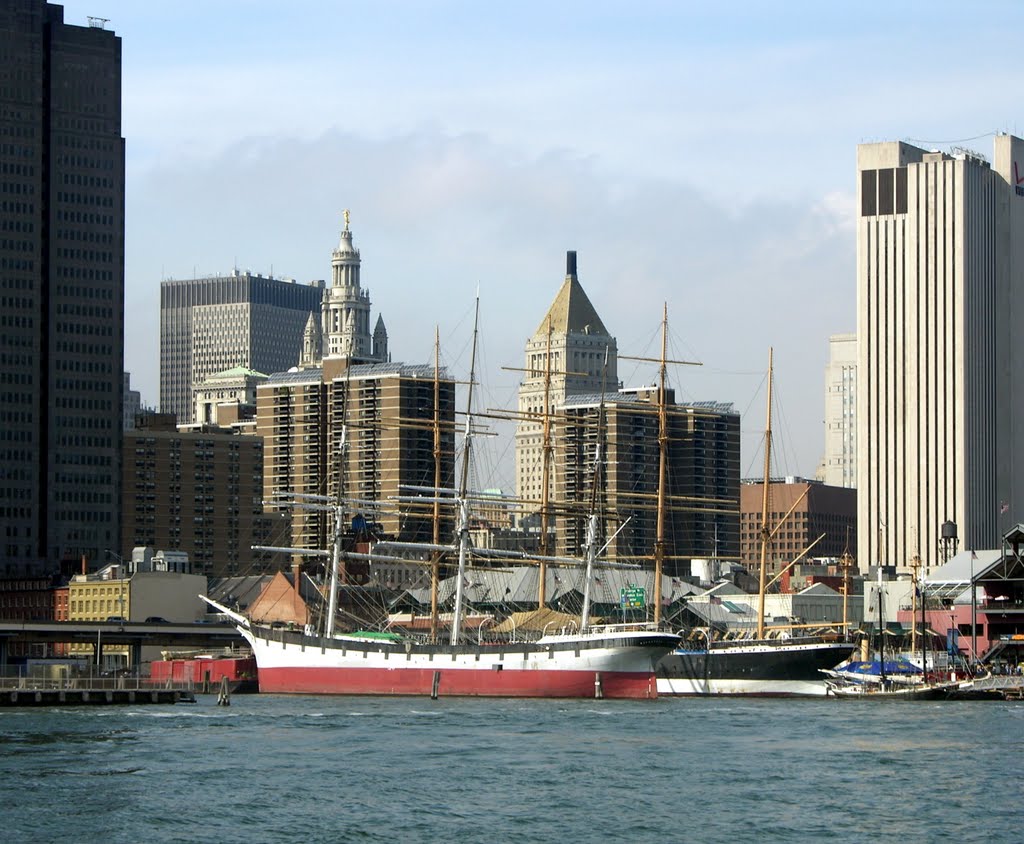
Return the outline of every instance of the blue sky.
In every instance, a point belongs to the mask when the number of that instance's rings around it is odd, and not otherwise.
[[[515,377],[500,367],[521,365],[523,348],[562,282],[565,250],[578,250],[580,279],[624,355],[655,353],[662,303],[668,304],[673,356],[705,364],[671,373],[680,397],[734,402],[743,415],[743,475],[760,473],[755,454],[763,423],[763,368],[774,345],[779,406],[776,428],[777,472],[812,475],[823,450],[823,375],[829,334],[855,330],[853,195],[855,148],[859,142],[904,139],[930,148],[962,143],[990,156],[994,131],[1024,132],[1024,112],[1016,112],[1024,67],[1018,60],[1021,7],[1017,3],[850,3],[518,2],[231,2],[72,0],[63,4],[68,24],[102,16],[123,40],[123,128],[127,149],[126,364],[146,402],[157,402],[159,281],[243,269],[306,280],[326,277],[346,207],[363,261],[363,281],[389,328],[393,356],[412,362],[429,360],[435,323],[451,366],[464,368],[472,296],[481,288],[484,401],[490,407],[514,407]],[[511,486],[510,441],[495,444],[493,485]],[[619,376],[629,385],[653,380],[654,370],[622,365]]]

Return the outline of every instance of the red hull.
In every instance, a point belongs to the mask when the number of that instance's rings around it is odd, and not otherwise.
[[[259,668],[260,692],[308,694],[427,696],[459,696],[553,698],[610,698],[649,699],[658,697],[654,673],[603,672],[598,675],[589,671],[525,670],[521,671],[400,669],[354,668]]]

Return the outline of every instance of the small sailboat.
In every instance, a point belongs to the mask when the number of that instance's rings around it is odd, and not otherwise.
[[[896,700],[935,700],[949,697],[960,687],[957,681],[937,682],[930,680],[924,667],[927,663],[926,644],[926,635],[922,636],[921,668],[898,654],[887,660],[885,652],[884,595],[881,570],[879,571],[877,588],[878,602],[878,656],[876,660],[852,661],[838,665],[834,669],[824,672],[829,678],[826,682],[828,695],[841,699]],[[924,604],[922,600],[922,618],[924,618]]]

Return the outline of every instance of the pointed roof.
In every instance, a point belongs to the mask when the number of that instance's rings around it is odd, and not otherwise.
[[[378,314],[378,318],[375,325],[374,332],[373,332],[375,336],[382,332],[386,335],[386,327],[382,317],[382,315]]]
[[[549,319],[555,334],[582,333],[610,336],[576,276],[576,252],[568,252],[567,257],[567,273],[562,286],[535,334],[547,334]]]

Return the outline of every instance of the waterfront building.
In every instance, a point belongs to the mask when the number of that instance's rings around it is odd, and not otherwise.
[[[569,396],[581,394],[598,394],[604,390],[611,393],[618,389],[616,340],[608,332],[578,280],[576,251],[568,251],[565,279],[552,304],[526,346],[524,371],[518,394],[518,419],[515,436],[515,475],[516,493],[527,513],[539,510],[543,496],[544,433],[545,397],[549,416]],[[550,499],[554,494],[554,469],[549,474],[547,495]]]
[[[124,154],[121,133],[121,40],[97,18],[85,27],[65,24],[62,7],[37,0],[7,0],[0,9],[0,40],[3,44],[4,85],[0,86],[0,193],[4,235],[0,240],[0,477],[0,522],[4,527],[0,563],[56,564],[63,559],[98,559],[119,535],[120,463],[123,372],[124,206]]]
[[[806,550],[820,536],[825,535],[809,552],[810,556],[840,558],[847,554],[852,555],[857,547],[857,491],[849,488],[832,486],[796,477],[773,479],[769,485],[768,529],[775,532],[768,549],[767,570],[771,578]],[[763,510],[763,481],[743,482],[740,491],[740,559],[749,572],[759,572],[761,547],[761,526]]]
[[[261,437],[240,435],[214,426],[178,431],[169,413],[140,417],[140,426],[124,434],[123,507],[121,549],[147,546],[188,553],[194,573],[217,577],[250,572],[253,564],[251,545],[264,543],[262,505],[263,461],[264,445]]]
[[[268,277],[235,270],[230,275],[181,280],[166,280],[161,283],[160,324],[160,411],[174,414],[179,424],[196,422],[193,388],[215,374],[234,367],[242,367],[264,373],[277,372],[296,365],[301,355],[305,328],[310,315],[320,313],[324,289],[323,280],[301,285],[292,280]]]
[[[554,460],[560,517],[556,520],[557,553],[574,556],[582,553],[594,477],[593,468],[599,429],[604,468],[595,498],[605,516],[601,529],[606,556],[630,561],[653,556],[657,531],[659,443],[658,390],[650,387],[616,392],[603,397],[599,394],[568,396],[559,407],[554,420],[555,442]],[[667,458],[664,531],[666,576],[690,576],[692,559],[737,559],[739,555],[739,471],[740,449],[739,416],[730,404],[709,402],[677,406],[672,389],[666,389]],[[604,423],[599,427],[599,416],[603,405]]]
[[[1024,266],[1024,140],[1003,133],[994,139],[994,162],[971,150],[929,151],[901,142],[862,144],[857,150],[857,381],[858,563],[888,565],[905,572],[914,557],[921,557],[926,572],[937,564],[942,524],[948,521],[956,524],[963,548],[990,548],[1024,503],[1024,456],[1019,432],[1024,429],[1024,395],[1012,381],[1024,367],[1024,349],[1016,335],[1024,307],[1019,283]]]
[[[837,334],[829,338],[829,360],[825,373],[825,448],[820,479],[828,486],[855,487],[857,479],[856,470],[857,432],[856,423],[857,349],[856,334]]]

